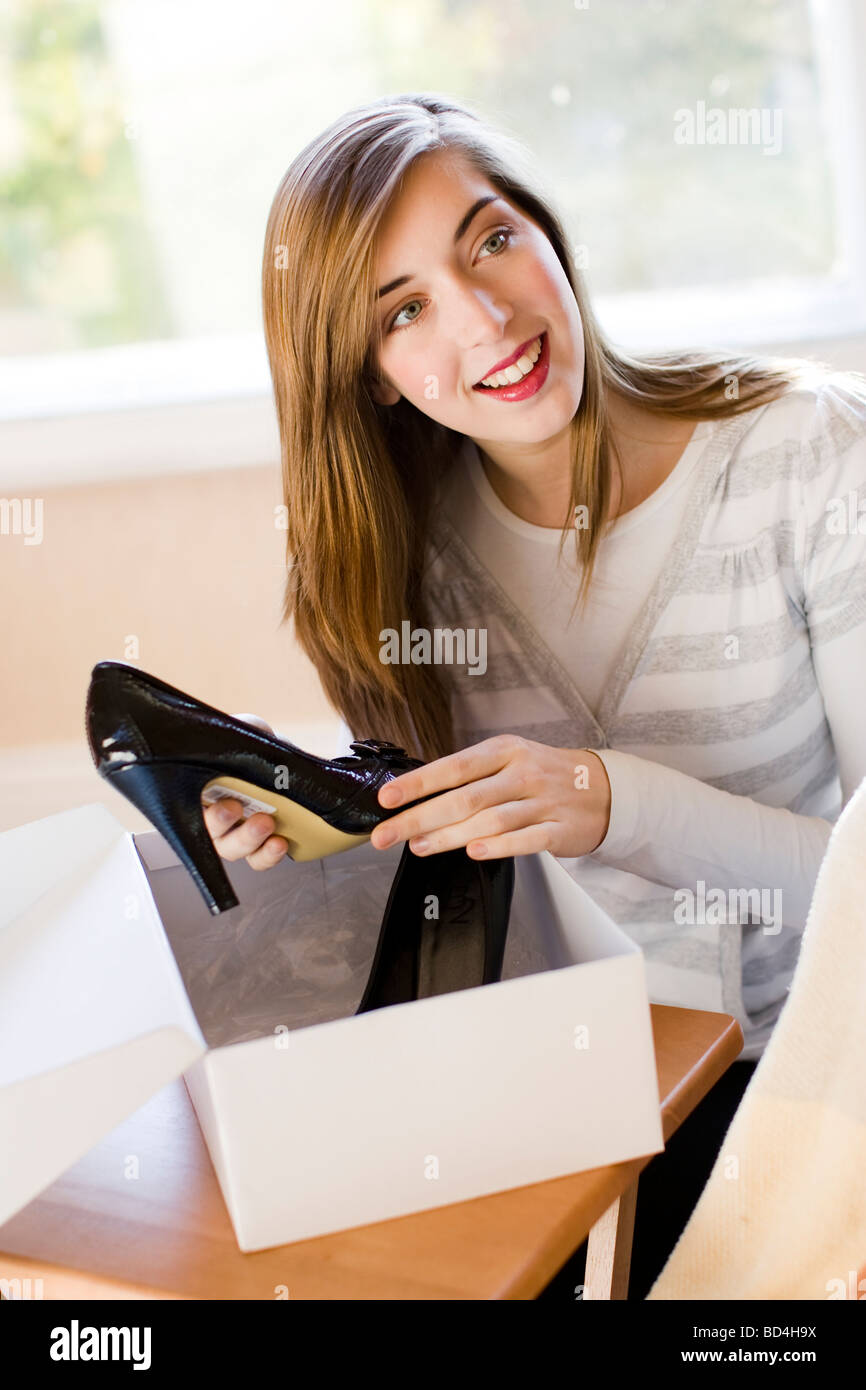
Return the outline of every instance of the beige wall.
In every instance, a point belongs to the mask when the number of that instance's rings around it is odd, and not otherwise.
[[[287,625],[279,626],[284,576],[284,531],[275,529],[274,509],[280,502],[277,469],[241,469],[43,490],[43,542],[29,547],[20,535],[0,535],[0,577],[3,586],[2,647],[6,669],[0,715],[0,746],[63,742],[83,736],[83,710],[90,670],[97,660],[126,659],[220,708],[258,713],[270,720],[322,720],[333,714],[323,695],[316,672],[298,648]],[[138,638],[138,654],[128,655],[128,638]]]
[[[102,800],[132,828],[142,823],[121,813],[122,797],[105,798],[86,748],[83,722],[86,691],[92,666],[101,659],[126,659],[219,708],[261,715],[281,731],[310,725],[309,751],[331,754],[338,717],[326,701],[314,669],[297,647],[289,627],[279,625],[284,575],[284,532],[275,527],[274,510],[280,503],[278,467],[268,466],[38,489],[43,503],[42,542],[26,546],[21,534],[0,534],[2,693],[0,701],[0,829],[92,800]],[[139,650],[133,657],[126,643],[137,637]]]

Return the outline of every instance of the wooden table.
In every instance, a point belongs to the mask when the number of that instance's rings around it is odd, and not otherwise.
[[[32,1280],[30,1296],[51,1299],[293,1299],[334,1300],[532,1299],[589,1235],[585,1298],[626,1298],[637,1177],[653,1155],[392,1220],[250,1254],[239,1252],[218,1183],[182,1078],[162,1090],[0,1229],[0,1279]],[[743,1035],[737,1020],[725,1014],[651,1005],[665,1142],[742,1051]],[[123,1175],[131,1155],[137,1157],[140,1177],[131,1181]]]

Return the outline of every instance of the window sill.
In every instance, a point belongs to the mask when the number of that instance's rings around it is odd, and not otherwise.
[[[280,446],[270,378],[263,343],[256,334],[192,342],[131,345],[61,357],[8,360],[3,366],[5,397],[0,404],[0,496],[32,495],[41,488],[210,471],[220,468],[279,467]],[[600,321],[613,341],[631,351],[666,350],[676,346],[714,346],[818,358],[842,370],[866,371],[866,296],[849,285],[842,290],[823,284],[745,290],[669,292],[593,299]]]
[[[280,447],[273,400],[268,396],[167,404],[38,419],[0,421],[0,495],[32,496],[39,489],[103,482],[122,482],[144,477],[209,472],[218,468],[279,467]]]

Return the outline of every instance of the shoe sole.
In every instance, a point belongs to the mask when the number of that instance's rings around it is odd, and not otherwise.
[[[211,803],[230,797],[238,800],[242,804],[245,819],[259,811],[272,815],[275,821],[274,834],[284,837],[288,842],[288,857],[295,862],[306,862],[349,850],[370,840],[370,834],[353,834],[341,831],[330,825],[315,814],[279,793],[267,791],[245,780],[227,776],[219,776],[211,780],[202,790],[202,800]]]

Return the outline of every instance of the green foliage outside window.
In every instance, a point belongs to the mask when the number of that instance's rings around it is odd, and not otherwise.
[[[6,109],[0,161],[0,351],[59,350],[171,336],[172,331],[134,159],[134,129],[124,122],[122,95],[118,92],[104,43],[98,2],[19,1],[0,8],[0,52],[5,54]],[[27,311],[41,322],[38,344],[31,339]]]

